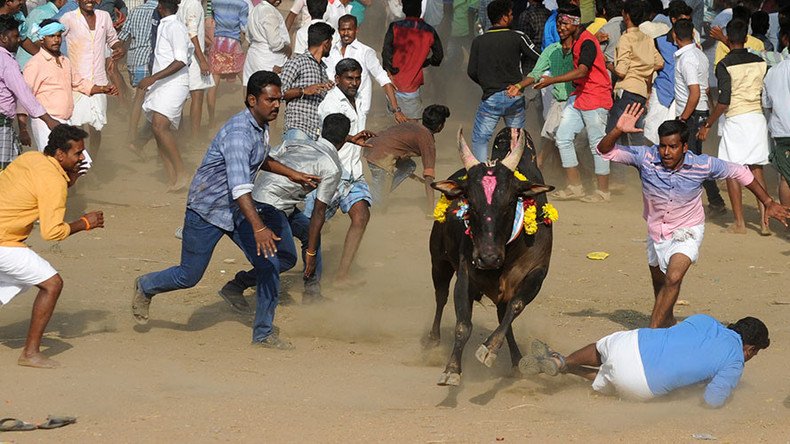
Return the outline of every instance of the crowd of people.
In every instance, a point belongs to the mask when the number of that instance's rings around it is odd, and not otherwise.
[[[444,97],[463,72],[483,90],[472,128],[472,153],[482,162],[490,161],[490,140],[500,121],[513,128],[525,128],[528,118],[541,123],[539,163],[558,153],[567,183],[550,198],[605,204],[624,179],[609,168],[612,161],[634,166],[640,170],[648,225],[648,258],[656,301],[650,328],[677,329],[672,311],[684,275],[696,258],[704,231],[703,188],[707,194],[709,215],[728,212],[715,180],[725,180],[733,217],[730,233],[746,233],[741,187],[747,187],[759,199],[761,235],[770,235],[769,216],[785,222],[790,201],[790,109],[780,105],[790,99],[790,6],[754,0],[550,0],[391,0],[386,3],[387,24],[380,53],[357,38],[371,0],[296,0],[286,17],[279,8],[281,0],[49,0],[0,0],[0,249],[0,305],[31,285],[39,288],[27,343],[18,363],[42,368],[58,365],[39,351],[40,340],[62,287],[60,275],[42,258],[23,246],[37,219],[45,239],[59,240],[79,231],[103,227],[102,213],[90,213],[71,223],[64,222],[67,189],[88,171],[99,152],[111,95],[128,114],[127,146],[137,152],[153,137],[166,174],[169,192],[188,191],[179,265],[136,278],[131,310],[137,323],[146,324],[154,295],[195,286],[203,276],[218,241],[226,235],[242,249],[253,268],[239,273],[218,292],[237,312],[252,312],[242,292],[256,286],[252,342],[267,348],[292,349],[274,326],[275,309],[280,302],[280,274],[294,267],[299,255],[304,265],[304,303],[322,302],[320,230],[338,209],[351,218],[334,284],[345,289],[359,283],[349,273],[374,206],[386,207],[389,195],[408,178],[424,184],[427,213],[434,209],[435,135],[443,130],[451,109],[441,104],[425,105],[429,97]],[[191,176],[180,155],[185,143],[205,145],[205,132],[215,130],[219,87],[239,80],[243,86],[243,107],[216,130],[196,172]],[[539,363],[544,368],[602,364],[601,349],[576,362],[553,353]],[[595,186],[585,187],[576,145],[589,146]],[[371,131],[375,83],[379,85],[389,118]],[[771,199],[762,170],[771,162],[780,173],[779,204]],[[701,154],[711,128],[716,125],[720,139],[716,157]],[[767,329],[758,339],[740,359],[740,365],[768,344]],[[282,143],[272,147],[270,133],[282,107]],[[189,138],[177,137],[189,101]],[[417,175],[414,157],[422,158],[422,173]],[[209,125],[202,126],[205,100]],[[696,354],[711,341],[698,341]]]

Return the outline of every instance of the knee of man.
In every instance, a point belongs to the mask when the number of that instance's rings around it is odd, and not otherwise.
[[[350,213],[351,220],[351,224],[356,227],[360,227],[364,228],[368,224],[370,217],[370,212],[366,202],[363,202],[361,208],[357,211]]]
[[[62,278],[59,274],[55,274],[50,278],[38,285],[39,287],[52,294],[57,298],[61,292],[63,288],[64,283]]]

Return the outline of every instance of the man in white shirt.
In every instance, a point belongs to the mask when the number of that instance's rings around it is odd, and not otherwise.
[[[349,134],[357,138],[357,143],[353,143],[350,138],[338,153],[342,168],[341,181],[337,192],[328,206],[325,217],[329,218],[339,209],[350,216],[351,222],[345,241],[340,263],[334,284],[341,286],[349,286],[353,284],[349,279],[349,271],[370,217],[369,207],[373,200],[364,176],[359,139],[361,134],[368,137],[373,135],[363,130],[359,125],[359,110],[361,106],[358,90],[361,83],[362,67],[356,60],[346,58],[337,63],[335,69],[335,87],[330,90],[319,106],[317,111],[321,120],[334,113],[344,114],[351,122]],[[306,201],[305,212],[310,213],[316,196],[312,193]]]
[[[698,140],[697,136],[701,123],[707,119],[709,114],[708,93],[708,78],[709,64],[706,55],[695,45],[693,21],[687,19],[676,20],[673,26],[672,33],[673,40],[679,48],[674,54],[675,62],[675,108],[677,119],[686,123],[689,130],[689,150],[696,155],[702,155],[702,141]],[[708,206],[713,214],[722,214],[726,212],[725,203],[714,180],[707,180],[703,183],[708,199]]]
[[[191,56],[188,69],[189,79],[189,86],[191,101],[190,110],[191,130],[190,134],[193,145],[199,143],[199,135],[202,116],[203,101],[206,90],[214,86],[214,82],[205,53],[205,13],[200,0],[183,0],[178,6],[177,18],[186,26],[194,52]]]
[[[340,18],[345,15],[350,14],[352,9],[351,0],[328,0],[327,10],[324,16],[325,20],[336,30],[338,30],[339,22],[338,24]]]
[[[293,55],[303,54],[308,49],[308,30],[311,25],[317,23],[329,23],[324,19],[327,9],[327,0],[307,0],[307,7],[312,19],[301,27],[296,33],[294,38]],[[332,42],[333,46],[339,41],[339,37],[337,33],[334,33],[332,37]]]
[[[399,109],[394,87],[391,80],[379,61],[375,50],[357,40],[358,23],[355,16],[348,14],[340,18],[338,23],[339,42],[333,44],[331,52],[325,61],[327,68],[327,76],[332,80],[335,76],[335,65],[344,58],[350,58],[355,60],[362,66],[362,76],[358,94],[360,101],[360,107],[357,111],[360,122],[358,126],[361,130],[366,128],[366,118],[371,106],[372,86],[371,76],[382,87],[392,109],[396,109],[395,119],[398,124],[409,120]]]
[[[771,161],[785,180],[780,180],[779,194],[781,204],[785,206],[790,205],[790,105],[790,59],[786,59],[774,67],[769,69],[764,81],[764,90],[762,95],[763,107],[771,110],[768,126],[774,144],[771,154]],[[779,40],[785,48],[790,47],[790,28],[785,28],[780,31]]]
[[[185,171],[172,129],[178,129],[184,104],[189,94],[190,82],[188,64],[193,50],[186,26],[175,16],[178,9],[178,0],[160,0],[157,9],[161,17],[158,25],[152,74],[139,82],[138,89],[147,90],[143,106],[143,110],[151,124],[164,165],[170,180],[169,191],[174,192],[185,188],[189,183],[190,175]]]
[[[261,70],[279,72],[291,53],[290,37],[283,17],[277,8],[282,0],[264,0],[251,9],[248,21],[246,37],[250,40],[250,44],[244,66],[242,82],[245,87],[250,76],[254,73]]]

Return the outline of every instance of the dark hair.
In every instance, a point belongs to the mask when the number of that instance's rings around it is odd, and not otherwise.
[[[767,12],[761,11],[757,11],[752,14],[751,19],[751,24],[752,34],[765,35],[767,34],[769,27],[769,16]]]
[[[402,0],[402,11],[406,17],[420,17],[422,12],[422,7],[421,0]]]
[[[769,333],[766,325],[759,319],[752,317],[745,317],[733,324],[729,324],[727,328],[732,330],[740,335],[744,345],[750,345],[754,346],[758,349],[767,349],[770,345]]]
[[[445,123],[446,119],[450,116],[450,112],[449,108],[443,105],[434,104],[425,108],[422,115],[422,125],[434,132],[438,131],[441,126]]]
[[[327,40],[331,40],[335,31],[334,30],[331,25],[322,22],[318,22],[309,26],[308,31],[308,47],[310,48],[315,47],[320,45]]]
[[[357,17],[351,14],[347,14],[342,16],[338,19],[338,28],[340,25],[340,23],[349,22],[353,22],[355,28],[358,27],[358,21]]]
[[[689,6],[682,0],[674,0],[669,3],[667,10],[669,17],[672,19],[677,19],[682,16],[687,16],[692,17],[693,9]]]
[[[693,35],[694,29],[693,22],[688,19],[680,19],[675,22],[672,29],[678,39],[684,41],[693,41]]]
[[[326,11],[328,4],[328,0],[307,0],[307,4],[308,12],[312,19],[322,19]]]
[[[173,14],[177,13],[179,7],[180,1],[181,0],[159,0],[159,3],[164,9]]]
[[[645,21],[648,15],[648,6],[646,2],[642,0],[627,0],[623,7],[623,13],[628,14],[630,18],[634,25],[638,26]]]
[[[732,8],[732,20],[740,20],[744,22],[748,25],[752,15],[749,9],[742,5],[737,5]]]
[[[747,39],[748,27],[748,23],[740,20],[732,20],[726,25],[727,37],[731,43],[740,44],[745,44]]]
[[[20,24],[13,15],[6,14],[2,14],[0,17],[0,35],[10,31],[17,30]]]
[[[576,17],[581,17],[581,12],[579,6],[568,3],[569,4],[562,5],[558,7],[558,15],[563,14],[570,15]]]
[[[605,0],[604,5],[605,15],[607,20],[611,20],[612,18],[620,16],[622,12],[623,8],[623,4],[622,0]]]
[[[58,149],[66,153],[71,147],[71,142],[83,140],[88,137],[88,133],[79,127],[65,124],[59,124],[50,133],[47,144],[43,151],[47,156],[54,156]]]
[[[658,132],[659,138],[670,136],[675,134],[679,134],[682,143],[687,143],[689,139],[689,130],[687,124],[681,121],[677,120],[668,120],[659,125]]]
[[[790,26],[788,26],[780,29],[778,37],[780,45],[782,44],[782,40],[786,38],[786,39],[790,40]]]
[[[349,134],[351,121],[343,113],[333,113],[324,118],[322,126],[321,137],[327,140],[334,145],[338,145],[344,142]]]
[[[508,14],[509,11],[512,11],[512,3],[508,0],[494,0],[487,6],[486,10],[489,20],[493,24],[495,24]]]
[[[54,23],[60,23],[58,20],[49,18],[51,19],[45,19],[41,21],[38,25],[38,26],[42,28],[47,25]]]
[[[790,4],[779,9],[778,15],[779,23],[780,28],[782,28],[790,26]]]
[[[345,58],[336,63],[335,69],[335,75],[339,76],[347,72],[360,71],[361,73],[362,68],[359,62],[354,59],[350,58]]]
[[[649,11],[648,16],[649,17],[651,13],[656,15],[661,14],[665,12],[662,0],[648,0]]]
[[[246,99],[247,96],[251,95],[257,98],[261,95],[262,92],[267,86],[272,85],[279,87],[282,85],[280,77],[276,73],[269,71],[261,70],[252,74],[248,80],[245,98],[245,106],[250,107],[249,103]]]

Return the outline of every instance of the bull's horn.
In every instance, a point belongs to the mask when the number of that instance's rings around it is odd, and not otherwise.
[[[519,129],[513,128],[511,134],[511,146],[510,153],[500,162],[506,167],[512,171],[515,171],[524,151],[524,144],[521,135],[521,130]]]
[[[463,136],[463,128],[459,127],[458,133],[458,137],[459,153],[464,167],[468,170],[480,163],[472,153],[465,140]]]

